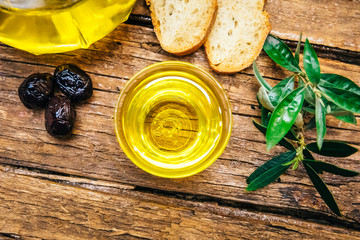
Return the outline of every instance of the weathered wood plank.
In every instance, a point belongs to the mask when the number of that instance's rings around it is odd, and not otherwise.
[[[298,40],[300,32],[304,33],[303,37],[308,37],[311,42],[315,44],[320,45],[344,49],[354,51],[360,51],[360,28],[358,27],[360,20],[360,5],[359,1],[333,0],[266,0],[265,9],[269,14],[272,27],[272,34],[276,35],[284,39],[294,41]],[[136,5],[132,13],[138,15],[150,16],[149,10],[144,0],[140,0]]]
[[[161,189],[198,194],[203,194],[237,201],[270,206],[306,209],[312,211],[328,211],[312,187],[303,172],[294,173],[290,171],[282,179],[282,183],[274,184],[265,189],[249,194],[244,194],[245,179],[252,171],[275,153],[283,150],[278,148],[270,154],[265,152],[265,148],[263,136],[255,130],[251,123],[251,117],[235,114],[234,119],[234,126],[233,133],[228,146],[221,158],[214,165],[204,172],[189,178],[178,180],[169,180],[150,176],[134,166],[126,157],[120,149],[114,136],[112,116],[118,93],[96,91],[90,102],[77,108],[78,116],[73,138],[64,141],[53,138],[46,133],[44,126],[44,116],[42,111],[33,111],[24,108],[17,97],[16,88],[22,79],[8,77],[6,81],[0,81],[2,88],[0,94],[0,119],[2,128],[0,142],[0,162],[39,168],[90,177]],[[326,175],[325,180],[333,185],[331,187],[345,215],[359,221],[359,215],[357,211],[359,182],[357,178],[343,178]],[[343,167],[347,167],[359,171],[359,153],[350,158],[339,160],[332,159],[331,161]],[[328,135],[333,137],[342,136],[342,140],[350,139],[355,131],[331,129]],[[237,108],[241,114],[259,114],[248,105],[247,109]],[[242,103],[233,102],[234,109]],[[100,81],[99,77],[95,77],[94,81]],[[354,139],[358,145],[360,139]],[[19,68],[26,69],[22,64]],[[118,83],[122,87],[124,83]],[[108,79],[104,78],[101,83]]]
[[[317,213],[328,212],[327,208],[315,191],[303,171],[297,172],[288,171],[282,179],[282,183],[273,184],[266,188],[249,194],[244,193],[246,177],[258,166],[275,154],[283,149],[279,147],[270,153],[265,152],[264,137],[251,125],[251,117],[258,117],[259,111],[255,107],[255,96],[258,86],[250,70],[230,76],[221,75],[213,73],[223,85],[230,98],[234,115],[234,128],[229,144],[221,158],[209,169],[193,177],[174,180],[162,179],[148,175],[133,165],[120,149],[115,139],[112,119],[114,108],[119,92],[127,80],[137,71],[154,62],[168,60],[179,60],[191,62],[209,70],[209,68],[202,49],[187,57],[178,58],[162,51],[152,30],[148,28],[123,24],[107,37],[96,43],[89,50],[80,50],[64,54],[35,56],[0,44],[0,162],[38,168],[151,188],[205,195],[268,207],[276,207],[278,211],[293,212],[297,208]],[[75,63],[92,74],[96,90],[91,100],[77,108],[78,116],[73,138],[66,140],[59,140],[48,136],[45,130],[43,112],[29,110],[23,107],[17,96],[17,89],[23,78],[34,72],[52,72],[55,66],[67,62]],[[360,203],[359,178],[345,178],[325,175],[324,179],[328,183],[345,215],[352,221],[360,222],[360,214],[358,207]],[[345,124],[340,126],[338,121],[330,119],[332,128],[328,130],[327,138],[350,141],[359,147],[360,139],[353,136],[359,133],[359,127]],[[330,60],[320,59],[323,71],[342,74],[354,80],[358,79],[360,67]],[[289,74],[277,67],[263,54],[257,60],[261,70],[272,84],[276,83],[278,78]],[[360,153],[342,160],[326,159],[341,166],[359,171]]]
[[[323,239],[360,239],[360,232],[352,230],[320,224],[315,218],[309,222],[290,217],[284,217],[274,214],[266,214],[248,210],[221,206],[207,201],[197,202],[172,198],[139,192],[130,189],[112,186],[113,192],[104,191],[104,182],[91,191],[97,183],[93,181],[93,186],[81,186],[73,181],[78,179],[63,177],[62,182],[59,176],[55,176],[55,183],[52,175],[48,174],[42,175],[31,173],[32,177],[24,176],[30,173],[11,168],[0,166],[0,233],[6,233],[5,236],[14,236],[19,238],[38,239],[184,239],[226,239],[293,238],[309,239],[315,237]],[[77,187],[70,186],[73,182]]]

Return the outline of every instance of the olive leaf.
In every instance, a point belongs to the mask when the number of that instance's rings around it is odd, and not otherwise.
[[[336,215],[341,216],[341,214],[338,206],[332,194],[316,171],[310,166],[309,162],[303,161],[303,164],[314,186],[317,190],[324,201],[327,205]]]
[[[325,106],[327,114],[330,115],[335,116],[340,115],[338,116],[343,115],[347,113],[349,113],[350,112],[336,105],[332,102],[328,101],[327,99],[322,97],[323,98],[321,98]]]
[[[279,144],[290,150],[295,151],[295,149],[293,145],[288,141],[284,138],[280,140]],[[265,126],[258,123],[254,120],[252,120],[254,125],[259,131],[265,135],[266,133],[267,127],[265,127]]]
[[[313,156],[310,151],[305,148],[303,151],[303,155],[307,162],[308,161],[317,161]],[[315,171],[319,174],[322,174],[323,172],[322,170],[317,168],[313,166],[312,166]]]
[[[311,153],[310,151],[305,148],[303,151],[303,154],[306,159],[311,160],[315,160],[315,159]]]
[[[279,165],[270,169],[260,176],[254,180],[246,187],[246,191],[253,191],[268,185],[276,180],[288,169],[290,165],[285,166],[281,165]]]
[[[288,94],[293,91],[294,87],[294,83],[295,75],[292,76],[287,78],[278,83],[278,84],[269,91],[268,96],[273,106],[275,106]]]
[[[343,76],[335,74],[323,73],[321,76],[319,84],[319,86],[336,88],[345,90],[349,92],[351,92],[355,94],[360,95],[360,87],[355,84],[354,82],[347,78]]]
[[[324,140],[321,151],[315,142],[306,145],[306,148],[311,151],[318,154],[325,156],[338,157],[347,157],[357,152],[359,150],[343,142],[338,141],[334,141]]]
[[[311,83],[315,84],[315,85],[319,83],[320,79],[320,67],[318,59],[316,54],[313,48],[309,42],[307,38],[304,46],[303,59],[304,68],[309,79]]]
[[[320,97],[316,97],[315,115],[317,134],[317,145],[319,149],[321,149],[326,132],[326,112],[325,105],[324,107]]]
[[[256,128],[266,136],[266,142],[268,150],[277,144],[284,146],[290,150],[268,161],[253,172],[247,180],[247,191],[252,191],[265,186],[274,181],[291,166],[294,171],[300,162],[302,162],[312,182],[324,201],[335,214],[341,216],[337,203],[326,185],[318,174],[326,172],[348,177],[358,176],[358,172],[341,168],[325,162],[316,160],[310,151],[326,156],[339,157],[348,157],[359,150],[343,142],[324,140],[326,132],[326,115],[331,115],[342,121],[354,124],[357,123],[354,113],[360,113],[360,87],[346,77],[334,74],[321,74],[318,58],[307,38],[304,49],[304,63],[305,73],[299,68],[299,59],[302,34],[299,39],[294,56],[286,45],[279,38],[269,35],[264,43],[264,50],[276,63],[289,70],[295,72],[294,76],[284,79],[273,88],[262,78],[254,61],[254,72],[262,87],[259,92],[258,100],[261,111],[261,124],[253,121]],[[317,127],[317,141],[305,145],[305,131]],[[297,89],[293,90],[296,75],[298,79]]]
[[[269,34],[265,42],[263,47],[264,51],[268,54],[271,59],[281,66],[290,71],[298,73],[302,72],[291,51],[287,45],[283,43],[280,39],[270,34]]]
[[[289,151],[284,153],[283,153],[269,160],[265,163],[259,167],[247,178],[246,183],[249,184],[260,176],[262,175],[270,169],[280,165],[280,166],[286,163],[291,161],[295,158],[296,154],[296,152],[294,151]]]
[[[262,86],[268,91],[270,91],[272,88],[262,76],[259,71],[257,65],[255,61],[253,61],[253,68],[254,74],[256,78],[260,84]]]
[[[322,161],[319,161],[309,160],[306,159],[302,161],[306,162],[309,165],[315,170],[315,169],[319,169],[323,171],[328,172],[333,174],[342,176],[347,177],[353,177],[359,175],[360,173],[358,172],[342,168],[336,166]]]
[[[334,117],[341,121],[352,124],[357,125],[357,121],[353,113],[349,112],[344,113],[346,114],[340,115],[334,115]]]
[[[357,125],[357,121],[353,113],[342,108],[329,101],[325,98],[321,98],[325,106],[327,115],[331,115],[338,119],[338,120],[352,124]],[[304,110],[309,112],[314,114],[314,110],[313,113],[310,109],[305,107]]]
[[[260,102],[262,105],[262,106],[271,111],[275,108],[274,107],[270,100],[267,92],[266,91],[265,87],[263,86],[261,86],[257,94],[257,97]]]
[[[261,111],[261,121],[262,125],[266,126],[267,128],[271,115],[271,111],[270,111],[262,106],[262,105],[259,100],[258,96],[256,96],[258,104],[259,104]]]
[[[269,150],[279,142],[286,134],[290,129],[294,123],[296,119],[297,115],[300,111],[304,100],[304,88],[298,88],[289,94],[277,105],[272,114],[270,120],[269,124],[267,129],[266,136],[267,149]]]
[[[295,52],[295,59],[298,65],[299,63],[299,58],[301,47],[302,34],[301,32],[299,38]]]
[[[262,114],[261,117],[261,121],[262,125],[267,126],[268,126],[269,120],[270,122],[271,115],[271,111],[267,110],[266,108],[262,107],[261,110]]]
[[[323,91],[328,100],[333,102],[340,107],[344,109],[352,112],[359,113],[360,109],[360,102],[359,104],[360,96],[360,87],[355,84],[354,82],[347,78],[336,74],[331,74],[325,73],[327,74],[321,74],[321,78],[319,84],[319,89]],[[351,101],[358,101],[352,103]]]
[[[354,113],[360,113],[360,95],[357,94],[349,91],[337,88],[335,88],[327,86],[318,86],[318,87],[321,91],[327,100],[328,100],[334,103],[338,106],[344,109]]]

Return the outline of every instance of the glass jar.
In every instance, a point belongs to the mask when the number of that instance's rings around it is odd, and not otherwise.
[[[87,48],[94,42],[102,38],[127,19],[136,0],[0,0],[0,41],[6,44],[35,54],[56,53],[68,51],[80,48]]]

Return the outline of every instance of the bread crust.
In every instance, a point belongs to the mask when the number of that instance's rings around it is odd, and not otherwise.
[[[263,11],[262,14],[263,15],[265,20],[264,21],[265,28],[259,34],[259,39],[258,44],[255,48],[251,57],[246,60],[248,61],[241,63],[243,64],[235,65],[234,63],[230,63],[230,59],[234,57],[233,55],[230,57],[225,58],[221,63],[217,64],[216,64],[212,61],[213,57],[209,41],[206,41],[204,45],[205,47],[205,51],[209,64],[213,70],[219,73],[223,73],[230,74],[236,73],[250,66],[255,59],[257,58],[261,51],[264,43],[267,37],[267,36],[271,30],[271,26],[268,13],[265,11]],[[239,58],[241,57],[239,54]]]
[[[205,42],[213,24],[215,22],[218,5],[217,4],[217,0],[210,0],[211,2],[210,13],[207,17],[206,21],[206,25],[203,26],[203,30],[201,34],[197,36],[193,36],[194,40],[189,45],[185,47],[173,46],[168,46],[164,44],[162,35],[159,24],[160,22],[156,16],[154,7],[152,3],[155,0],[145,0],[150,9],[151,13],[151,17],[154,28],[155,33],[159,41],[162,48],[166,51],[173,54],[180,56],[191,54],[201,47]]]

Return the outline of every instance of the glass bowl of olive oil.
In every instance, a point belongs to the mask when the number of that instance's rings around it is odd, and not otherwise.
[[[199,172],[210,166],[218,158],[225,148],[230,137],[232,126],[232,115],[229,101],[225,92],[215,78],[205,71],[193,64],[177,61],[170,61],[153,64],[143,69],[132,77],[121,92],[115,111],[115,127],[116,135],[121,147],[127,156],[140,168],[147,172],[157,176],[169,178],[178,178],[190,176]]]
[[[6,44],[35,54],[54,53],[58,53],[72,50],[80,48],[87,48],[94,42],[102,38],[114,29],[121,23],[127,19],[136,0],[0,0],[0,41]]]

